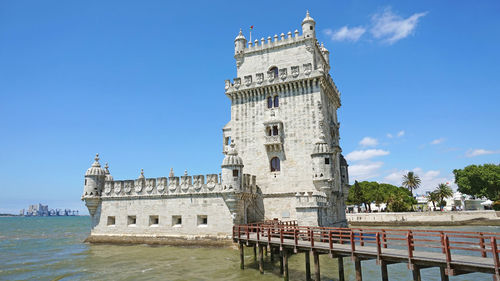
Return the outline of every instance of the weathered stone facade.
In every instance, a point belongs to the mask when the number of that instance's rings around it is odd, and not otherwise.
[[[296,32],[248,42],[241,32],[235,39],[235,55],[238,77],[225,82],[225,93],[231,101],[231,119],[223,129],[223,151],[226,155],[222,164],[221,174],[175,177],[173,173],[167,178],[145,178],[143,174],[136,180],[114,181],[107,170],[101,169],[97,156],[95,162],[87,172],[83,197],[92,217],[92,235],[144,235],[194,237],[230,237],[232,225],[270,219],[297,220],[299,224],[315,226],[346,226],[345,206],[348,184],[347,163],[341,154],[337,110],[340,106],[340,94],[330,75],[329,51],[315,39],[315,23],[308,13],[302,24],[302,35]]]

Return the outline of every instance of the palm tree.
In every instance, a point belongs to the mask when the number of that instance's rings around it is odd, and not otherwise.
[[[415,173],[411,171],[404,175],[403,176],[403,180],[402,185],[411,191],[411,195],[413,198],[413,190],[418,188],[420,186],[421,180],[418,175],[414,174]]]
[[[429,194],[428,201],[431,202],[433,205],[433,210],[437,209],[436,208],[436,202],[439,202],[439,197],[437,193],[436,192],[432,192]]]
[[[442,183],[438,185],[438,187],[432,192],[435,193],[436,193],[436,195],[439,199],[439,203],[442,211],[443,205],[442,201],[443,202],[445,198],[453,196],[453,192],[451,188],[446,184],[444,183]]]

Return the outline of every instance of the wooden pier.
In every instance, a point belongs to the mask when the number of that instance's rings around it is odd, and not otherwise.
[[[420,270],[424,268],[435,267],[440,267],[441,280],[449,280],[447,276],[453,276],[475,272],[480,272],[493,274],[493,281],[500,281],[498,240],[500,239],[500,233],[426,230],[355,228],[313,227],[298,226],[295,222],[286,222],[268,221],[263,223],[233,226],[233,241],[239,244],[240,256],[240,267],[244,270],[244,246],[253,247],[254,251],[254,259],[259,261],[259,271],[263,274],[264,252],[270,251],[272,261],[279,253],[280,263],[280,272],[285,280],[289,280],[288,267],[288,259],[291,254],[305,253],[305,264],[306,280],[312,280],[310,265],[311,254],[314,265],[314,280],[320,280],[320,268],[319,255],[326,254],[338,260],[339,280],[345,281],[343,261],[345,257],[351,258],[354,263],[357,281],[362,281],[362,260],[376,260],[377,265],[381,266],[381,280],[389,280],[390,275],[386,266],[395,263],[407,263],[415,281],[421,281]]]

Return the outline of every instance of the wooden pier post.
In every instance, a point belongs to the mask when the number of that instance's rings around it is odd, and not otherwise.
[[[264,255],[267,256],[268,254],[268,250],[266,246],[264,249]]]
[[[305,267],[306,277],[306,281],[310,281],[313,279],[311,279],[310,262],[310,255],[309,251],[306,251],[304,252],[305,256]]]
[[[239,243],[240,257],[240,269],[244,269],[244,248],[243,243]]]
[[[283,273],[284,281],[289,281],[288,263],[288,251],[285,249],[284,248],[282,252],[283,254]]]
[[[283,275],[284,270],[283,263],[283,251],[280,250],[279,254],[280,260],[279,258],[280,262],[280,275]]]
[[[321,280],[320,273],[320,268],[319,253],[317,251],[313,250],[312,253],[313,253],[313,257],[315,269],[315,280]]]
[[[338,267],[339,277],[339,281],[344,281],[345,279],[344,272],[343,257],[339,256],[338,259]]]
[[[357,257],[355,255],[354,260],[355,264],[356,280],[357,281],[362,281],[362,275],[361,260]]]
[[[441,281],[449,281],[449,278],[447,274],[446,276],[446,268],[444,267],[440,267],[440,269]]]
[[[387,262],[383,260],[381,260],[380,263],[381,269],[382,281],[387,281],[389,280],[388,277]]]
[[[255,243],[253,246],[254,262],[257,261],[257,246]]]
[[[259,270],[262,275],[264,273],[263,262],[263,245],[259,244],[258,245],[259,261]]]
[[[420,267],[418,265],[414,264],[413,267],[412,273],[413,277],[413,281],[421,281]]]
[[[273,248],[273,247],[270,246],[270,259],[273,264],[274,261],[275,252]]]

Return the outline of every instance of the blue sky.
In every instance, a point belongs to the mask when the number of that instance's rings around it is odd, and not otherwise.
[[[216,2],[145,1],[1,1],[0,6],[0,157],[0,212],[15,212],[31,203],[43,202],[53,207],[87,210],[79,199],[83,188],[83,176],[98,151],[103,162],[109,162],[111,173],[117,179],[135,178],[143,167],[147,177],[166,176],[172,166],[178,174],[188,169],[189,174],[217,173],[222,159],[221,129],[230,118],[229,102],[224,93],[224,81],[236,75],[233,41],[241,27],[248,36],[249,25],[254,25],[253,39],[298,30],[308,8],[317,23],[317,37],[330,51],[333,77],[342,94],[342,106],[339,112],[342,150],[349,160],[351,180],[375,180],[399,184],[404,171],[413,170],[424,179],[420,192],[432,189],[440,182],[453,181],[452,170],[471,164],[500,163],[499,97],[500,57],[500,5],[498,1],[285,1]]]

